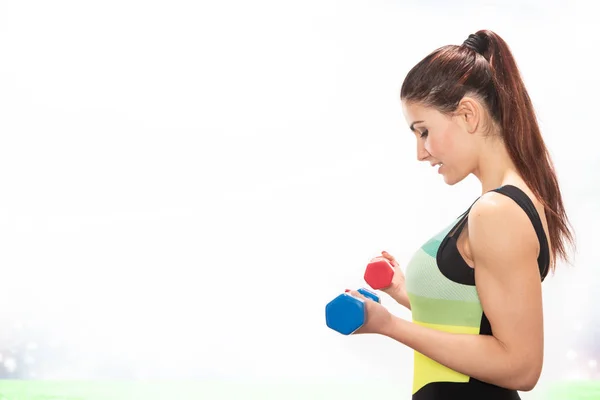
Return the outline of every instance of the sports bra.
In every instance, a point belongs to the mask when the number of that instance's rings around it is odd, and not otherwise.
[[[475,284],[474,269],[469,266],[458,251],[457,240],[467,221],[469,212],[477,200],[451,224],[431,238],[419,248],[408,263],[406,271],[406,286],[411,306],[413,322],[431,328],[448,332],[466,334],[493,335],[490,323],[482,309]],[[450,369],[415,351],[412,400],[476,399],[503,400],[521,399],[516,390],[511,390],[483,382]],[[548,243],[540,217],[532,201],[521,189],[511,185],[506,185],[492,190],[511,198],[522,208],[529,218],[536,232],[540,245],[538,260],[541,282],[546,276],[549,269],[550,256]]]

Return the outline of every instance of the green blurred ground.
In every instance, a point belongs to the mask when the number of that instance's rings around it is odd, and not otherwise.
[[[225,381],[215,382],[92,382],[78,381],[72,382],[50,381],[0,381],[0,400],[192,400],[254,400],[318,400],[322,399],[333,400],[340,399],[344,400],[378,398],[410,399],[410,389],[401,385],[364,383],[343,384],[339,383],[306,384],[298,383],[277,383],[269,384],[230,382]],[[539,388],[533,392],[524,394],[524,399],[558,400],[600,399],[600,381],[584,381],[555,384]]]

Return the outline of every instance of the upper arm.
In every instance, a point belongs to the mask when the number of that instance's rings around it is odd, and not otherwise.
[[[495,193],[488,193],[479,200],[470,211],[468,224],[469,243],[475,266],[475,281],[482,308],[490,323],[494,337],[501,343],[510,356],[510,361],[518,371],[528,376],[527,381],[535,385],[541,372],[543,357],[543,324],[541,279],[537,261],[539,249],[539,241],[530,220],[525,212],[508,197]]]

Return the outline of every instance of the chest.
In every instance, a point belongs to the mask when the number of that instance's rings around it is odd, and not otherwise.
[[[411,305],[414,320],[439,326],[461,326],[478,327],[481,319],[481,306],[475,285],[473,269],[463,260],[457,246],[460,237],[452,234],[458,223],[456,221],[439,232],[422,245],[414,254],[407,265],[406,274],[406,286]]]

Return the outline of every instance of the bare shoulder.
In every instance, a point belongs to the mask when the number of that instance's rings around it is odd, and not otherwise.
[[[505,217],[516,217],[523,216],[527,217],[522,208],[511,198],[503,194],[491,191],[484,194],[474,204],[469,213],[469,219],[478,218],[482,217],[486,219],[493,218],[495,217],[501,219]]]
[[[525,254],[537,256],[539,249],[539,242],[534,228],[530,219],[523,209],[513,200],[507,196],[494,192],[487,192],[473,206],[469,213],[468,223],[470,247],[474,257],[481,257],[484,253],[490,256],[499,256],[506,257],[505,252],[509,252],[516,256]]]

